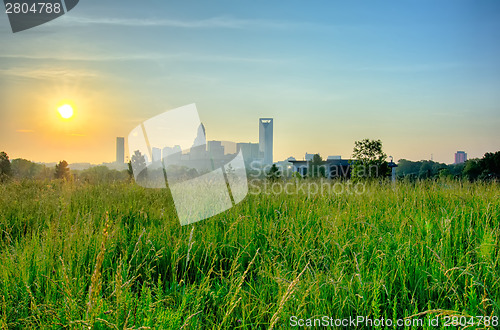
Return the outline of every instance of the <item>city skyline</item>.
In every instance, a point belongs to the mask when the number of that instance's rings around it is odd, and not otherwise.
[[[315,154],[306,152],[303,158],[293,155],[285,159],[273,161],[273,130],[274,118],[259,118],[259,143],[245,142],[236,142],[211,140],[207,140],[205,127],[202,122],[200,124],[196,138],[191,148],[185,151],[181,150],[179,144],[172,147],[165,146],[164,148],[152,147],[151,160],[145,155],[146,164],[163,161],[166,157],[176,153],[186,155],[194,155],[198,159],[205,157],[220,157],[227,154],[233,156],[241,150],[244,153],[246,161],[257,160],[265,165],[285,163],[290,161],[295,162],[307,162],[312,160]],[[124,154],[124,138],[117,137],[116,147],[117,151],[117,156],[116,163],[123,163],[118,156]],[[454,155],[454,162],[448,164],[459,164],[467,161],[467,153],[463,151],[457,151]],[[342,155],[321,155],[325,162],[332,161],[346,161],[346,159],[342,159]],[[237,146],[235,149],[228,152],[225,148],[224,143],[231,143]],[[199,154],[208,152],[205,156]],[[392,161],[392,156],[387,157]],[[431,154],[431,161],[433,161]]]
[[[189,9],[179,3],[151,3],[147,6],[131,1],[120,2],[120,11],[114,4],[88,0],[58,19],[32,29],[13,34],[5,13],[0,13],[0,123],[0,149],[11,157],[43,162],[59,161],[100,163],[114,161],[115,138],[126,134],[139,123],[166,110],[192,103],[197,103],[201,119],[213,133],[213,140],[258,141],[259,134],[250,123],[254,118],[273,117],[279,124],[274,129],[274,161],[300,156],[308,152],[351,158],[354,142],[365,138],[382,140],[385,153],[397,159],[421,160],[428,159],[451,164],[456,150],[466,150],[469,160],[500,149],[500,97],[497,92],[500,88],[500,3],[496,1],[393,1],[357,4],[337,1],[320,1],[314,5],[293,1],[284,4],[259,1],[239,5],[228,1],[196,2]],[[71,118],[62,118],[57,109],[68,103],[74,111]]]
[[[205,127],[202,122],[198,129],[198,134],[191,148],[186,151],[181,150],[179,144],[172,147],[165,146],[161,148],[155,146],[151,147],[151,160],[146,153],[143,155],[147,164],[156,162],[160,162],[167,156],[176,153],[188,155],[193,152],[197,153],[202,150],[198,150],[203,144],[204,148],[203,151],[211,153],[213,155],[220,153],[223,155],[234,155],[241,150],[251,159],[258,160],[267,165],[286,162],[292,159],[295,161],[310,161],[315,154],[319,154],[326,161],[346,159],[341,155],[336,155],[316,153],[308,153],[307,150],[302,158],[293,154],[285,159],[273,160],[273,130],[274,118],[259,118],[259,142],[239,142],[211,140],[206,140],[206,134]],[[126,152],[126,141],[124,137],[116,137],[116,154],[114,162],[103,162],[99,164],[116,166],[130,162],[130,152]],[[454,154],[454,162],[446,163],[450,165],[464,163],[468,159],[466,151],[456,151]],[[225,151],[226,144],[233,144],[234,150],[229,152]],[[100,163],[80,162],[69,163],[78,165],[83,164],[97,165]],[[56,163],[56,161],[50,162],[39,162],[33,161],[37,163]],[[214,148],[219,148],[221,152],[214,152]],[[430,161],[434,161],[431,153]],[[388,159],[393,157],[388,154]]]

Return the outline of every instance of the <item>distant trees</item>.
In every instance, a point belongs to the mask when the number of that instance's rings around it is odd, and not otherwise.
[[[12,173],[11,168],[11,164],[8,156],[4,151],[0,152],[0,182],[2,182],[6,180],[10,177]]]
[[[482,172],[482,168],[481,164],[480,159],[474,158],[476,159],[470,159],[465,162],[465,166],[463,170],[463,177],[471,181],[476,180],[478,179]]]
[[[485,178],[500,178],[500,151],[498,151],[494,153],[486,153],[482,159],[481,160],[482,174],[483,174]]]
[[[13,175],[17,177],[28,178],[32,178],[35,176],[36,172],[36,164],[28,160],[19,158],[20,159],[13,159],[11,163]]]
[[[398,166],[396,169],[396,175],[400,177],[407,177],[415,179],[422,179],[431,178],[435,177],[439,175],[444,176],[453,176],[454,174],[449,167],[445,164],[427,160],[419,161],[411,161],[404,159],[400,159],[398,162]],[[440,174],[443,169],[448,169],[448,171]]]
[[[419,174],[419,178],[424,178],[422,179],[429,178],[430,178],[433,173],[433,168],[430,162],[423,162],[422,166],[420,167]]]
[[[355,141],[355,145],[353,151],[353,159],[351,176],[353,179],[368,178],[386,177],[389,173],[389,168],[386,160],[387,156],[382,149],[382,144],[381,140],[374,140],[364,139],[360,141]]]
[[[325,177],[326,175],[326,167],[322,158],[319,154],[314,154],[312,159],[309,163],[308,174],[309,177],[314,178],[321,177]]]
[[[400,159],[396,168],[396,175],[401,178],[408,178],[412,180],[441,178],[442,179],[464,179],[472,181],[479,180],[500,180],[500,151],[486,153],[481,159],[475,158],[460,164],[445,164],[427,160],[419,161],[411,161],[404,159]],[[92,184],[107,182],[132,180],[134,173],[139,173],[137,177],[138,182],[145,180],[153,181],[166,178],[167,172],[162,168],[152,170],[147,168],[145,157],[139,151],[135,151],[128,165],[128,169],[120,171],[110,169],[105,166],[93,166],[87,169],[71,171],[76,180]],[[61,179],[72,179],[68,163],[64,160],[59,162],[54,168],[20,158],[11,160],[5,152],[0,152],[0,183],[9,179],[29,179],[48,180],[52,178]],[[385,159],[386,155],[382,149],[382,141],[365,139],[355,142],[353,153],[354,159],[350,162],[352,179],[384,177],[390,175],[390,170]],[[169,182],[174,182],[192,179],[204,173],[188,167],[176,165],[170,165],[168,169]],[[311,178],[324,177],[328,174],[326,163],[318,153],[308,162],[307,177]],[[283,169],[274,164],[268,170],[260,172],[259,178],[274,180],[285,177],[302,178],[301,173],[305,173],[304,169],[300,168],[301,172],[285,173],[281,172],[293,169]],[[227,172],[228,176],[234,175],[234,169],[228,168]],[[247,166],[247,171],[254,168]]]
[[[498,151],[494,153],[489,152],[484,155],[482,159],[473,159],[467,160],[464,167],[463,172],[464,177],[472,181],[480,179],[480,180],[491,179],[500,179],[500,151]]]
[[[45,165],[35,163],[25,159],[19,158],[11,160],[12,168],[12,173],[13,177],[17,178],[40,179],[50,179],[52,176],[52,170],[48,169]]]
[[[447,164],[426,160],[420,161],[409,161],[405,159],[399,160],[396,170],[396,174],[400,177],[405,177],[413,179],[439,178],[461,178],[472,181],[477,180],[500,179],[500,151],[493,153],[486,153],[483,158],[468,159],[465,163],[445,165]]]
[[[439,171],[439,177],[444,179],[447,178],[453,178],[453,176],[448,168],[444,168]]]
[[[106,182],[123,181],[127,180],[127,171],[120,171],[111,169],[104,165],[98,166],[93,166],[87,169],[81,170],[70,171],[69,164],[64,160],[51,167],[20,158],[10,160],[5,152],[0,152],[0,181],[4,181],[9,178],[16,179],[29,179],[40,180],[61,179],[72,179],[72,175],[78,180],[88,183],[95,184]]]
[[[68,166],[68,163],[64,160],[63,160],[56,164],[55,168],[54,177],[57,179],[66,179],[66,180],[70,179],[70,170]]]
[[[96,166],[83,170],[79,173],[78,178],[83,181],[91,184],[108,183],[118,181],[126,180],[128,174],[124,171],[120,171],[111,169],[105,166],[101,165],[100,166]]]
[[[404,159],[400,159],[397,164],[398,164],[398,167],[396,167],[396,175],[399,177],[405,177],[418,178],[423,161],[412,161]]]
[[[461,163],[459,164],[453,164],[449,165],[443,164],[442,165],[449,170],[451,175],[456,178],[458,178],[462,176],[463,170],[465,166],[465,163]]]

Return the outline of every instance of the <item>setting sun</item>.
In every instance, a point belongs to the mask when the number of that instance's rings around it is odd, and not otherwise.
[[[58,108],[58,111],[62,118],[67,119],[71,118],[73,115],[73,109],[70,105],[66,104],[64,104]]]

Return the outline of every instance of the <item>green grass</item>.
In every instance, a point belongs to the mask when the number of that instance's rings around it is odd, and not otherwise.
[[[0,185],[0,329],[93,327],[97,329],[152,328],[290,328],[290,316],[306,319],[327,315],[336,318],[363,316],[374,318],[394,319],[407,317],[425,319],[439,315],[500,316],[500,186],[496,183],[423,182],[398,184],[394,191],[390,184],[370,184],[364,194],[322,195],[250,195],[239,205],[216,217],[183,227],[179,225],[170,196],[166,190],[144,189],[134,184],[95,185],[59,182],[22,181]]]

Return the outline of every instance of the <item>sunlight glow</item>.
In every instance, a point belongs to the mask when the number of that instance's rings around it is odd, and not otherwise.
[[[67,119],[71,118],[73,115],[73,108],[68,104],[64,104],[58,108],[58,111],[62,118]]]

